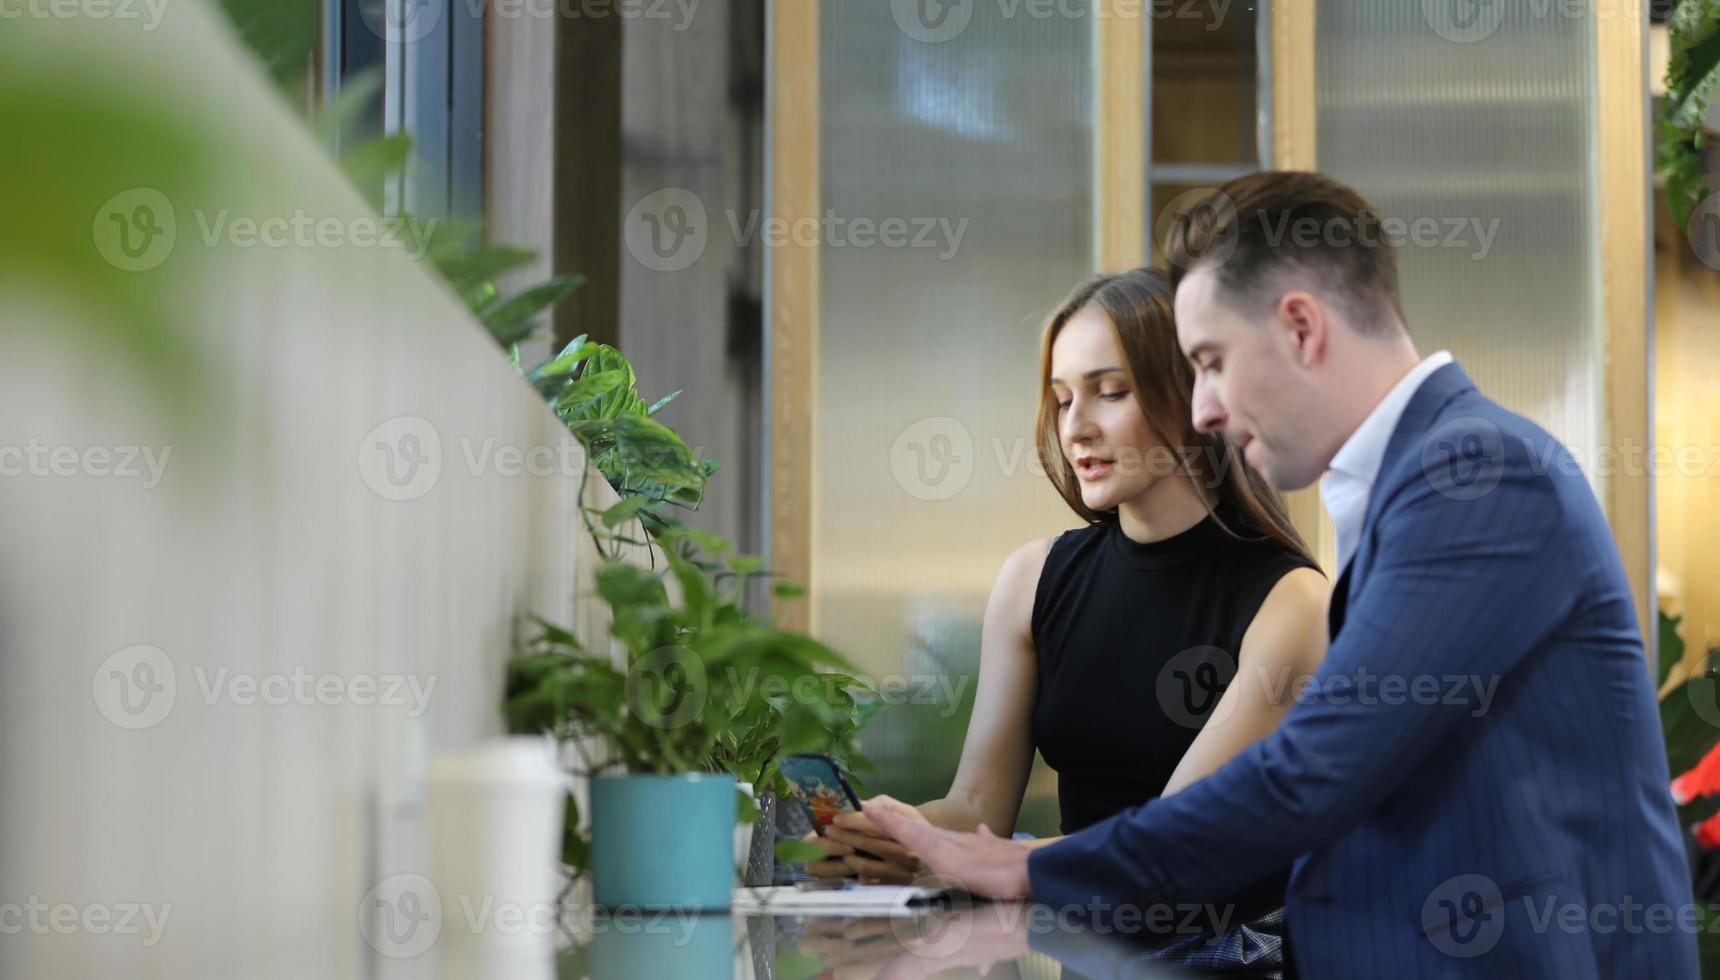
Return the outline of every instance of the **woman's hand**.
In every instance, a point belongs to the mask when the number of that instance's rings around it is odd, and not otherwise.
[[[907,884],[916,881],[927,873],[917,856],[882,830],[864,812],[843,812],[836,815],[832,824],[826,831],[826,839],[831,843],[847,849],[841,860],[865,884]],[[928,823],[917,809],[885,796],[879,796],[865,802],[867,807],[886,807],[907,820]]]
[[[808,833],[801,838],[802,842],[810,843],[824,850],[827,856],[825,859],[805,863],[804,867],[807,873],[816,878],[854,878],[858,873],[846,863],[845,859],[853,854],[853,849],[847,845],[813,831]]]

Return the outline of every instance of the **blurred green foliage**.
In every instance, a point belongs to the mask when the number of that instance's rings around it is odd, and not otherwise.
[[[1720,187],[1707,186],[1701,157],[1706,138],[1704,120],[1720,79],[1720,0],[1679,0],[1668,18],[1670,52],[1662,114],[1656,125],[1658,141],[1656,168],[1664,181],[1664,194],[1668,207],[1681,228],[1689,222],[1692,212],[1708,194],[1720,192]]]

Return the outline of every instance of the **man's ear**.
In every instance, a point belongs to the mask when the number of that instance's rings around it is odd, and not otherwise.
[[[1293,290],[1281,296],[1276,313],[1276,324],[1292,356],[1301,367],[1310,368],[1322,362],[1325,356],[1331,323],[1324,305],[1309,292]]]

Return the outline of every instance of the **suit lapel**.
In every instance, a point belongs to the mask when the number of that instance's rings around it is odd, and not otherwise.
[[[1361,562],[1368,547],[1369,531],[1377,519],[1384,500],[1391,494],[1381,491],[1397,461],[1404,453],[1414,451],[1419,459],[1422,437],[1447,402],[1463,392],[1476,389],[1474,384],[1458,364],[1454,362],[1435,370],[1422,384],[1411,398],[1393,431],[1370,493],[1355,552],[1342,570],[1332,592],[1328,613],[1329,638],[1335,641],[1344,623],[1352,581],[1352,572]]]
[[[1350,569],[1353,565],[1353,561],[1343,569],[1331,594],[1328,613],[1328,640],[1335,640],[1342,627],[1347,604],[1348,588],[1350,578]]]
[[[1383,492],[1401,458],[1408,454],[1412,457],[1419,473],[1425,435],[1447,402],[1465,391],[1475,390],[1475,386],[1459,364],[1454,361],[1433,372],[1412,395],[1389,440],[1370,493],[1357,550],[1359,555],[1362,542],[1368,541],[1368,530],[1376,521],[1384,500],[1391,494]]]

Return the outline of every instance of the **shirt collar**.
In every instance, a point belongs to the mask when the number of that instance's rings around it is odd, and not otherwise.
[[[1329,465],[1329,469],[1370,486],[1377,476],[1391,437],[1414,394],[1430,375],[1453,360],[1449,351],[1441,350],[1424,359],[1394,386],[1342,446]]]

